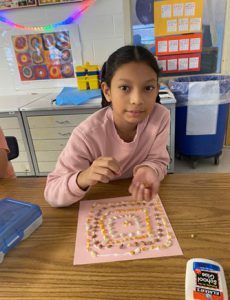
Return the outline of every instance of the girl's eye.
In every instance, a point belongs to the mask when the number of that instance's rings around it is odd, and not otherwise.
[[[125,86],[120,86],[120,89],[125,92],[128,92],[130,90],[129,87],[124,85]]]
[[[156,88],[153,86],[146,86],[145,89],[146,91],[150,92],[154,90]]]

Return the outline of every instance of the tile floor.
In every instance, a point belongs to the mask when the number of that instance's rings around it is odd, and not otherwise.
[[[230,147],[224,147],[222,153],[222,154],[219,158],[219,165],[215,165],[214,162],[214,158],[204,158],[199,160],[195,168],[194,169],[191,160],[184,158],[180,160],[176,158],[175,157],[175,162],[174,173],[224,173],[229,172],[230,174]]]

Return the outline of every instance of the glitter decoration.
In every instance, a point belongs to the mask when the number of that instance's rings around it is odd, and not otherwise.
[[[178,255],[182,253],[174,233],[162,205],[159,196],[150,201],[136,201],[128,197],[122,198],[115,198],[115,201],[95,200],[97,201],[84,201],[81,205],[88,207],[84,211],[84,216],[81,216],[81,208],[79,213],[78,232],[76,243],[75,262],[76,264],[111,261],[118,260],[125,260],[152,257],[167,256],[171,254]],[[80,254],[77,248],[80,243],[81,245]],[[84,233],[84,238],[80,235],[82,230]]]
[[[86,222],[87,226],[87,250],[95,256],[122,255],[135,255],[145,251],[149,251],[158,250],[172,246],[172,235],[168,228],[167,220],[163,219],[161,215],[163,211],[157,200],[155,200],[155,205],[149,205],[153,202],[139,201],[133,201],[126,203],[122,201],[106,205],[97,201],[95,206],[92,206]],[[94,244],[96,238],[101,240],[101,248]],[[155,206],[158,212],[156,214]]]

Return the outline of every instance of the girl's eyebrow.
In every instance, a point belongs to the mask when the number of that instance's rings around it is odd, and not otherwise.
[[[131,84],[132,81],[128,79],[122,78],[121,78],[117,80],[129,83],[130,82]],[[143,83],[154,82],[152,81],[157,82],[157,79],[153,78],[149,79],[148,79]]]
[[[145,81],[145,83],[152,82],[154,82],[152,81],[156,82],[158,81],[154,78],[150,79],[149,79]]]

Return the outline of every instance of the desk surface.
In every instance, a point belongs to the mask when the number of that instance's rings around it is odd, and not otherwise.
[[[218,261],[224,267],[227,284],[230,291],[230,174],[173,174],[167,176],[161,186],[160,197],[184,254],[184,256],[158,258],[78,266],[73,266],[73,260],[76,232],[78,204],[65,208],[52,208],[44,201],[43,194],[46,178],[20,178],[13,180],[0,180],[0,198],[11,197],[39,204],[42,208],[44,220],[43,225],[26,240],[8,253],[0,266],[0,299],[8,300],[19,299],[56,299],[74,299],[81,300],[90,299],[111,300],[144,299],[180,300],[184,299],[184,287],[186,263],[188,259],[196,257],[203,257]],[[130,181],[127,180],[98,185],[91,190],[85,199],[95,199],[128,195],[127,188]]]

